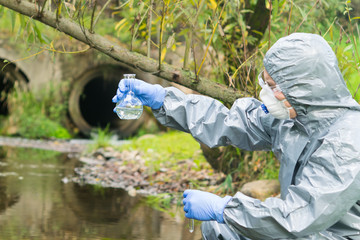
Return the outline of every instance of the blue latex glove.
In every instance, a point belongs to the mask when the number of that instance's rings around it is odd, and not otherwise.
[[[202,221],[206,221],[215,220],[220,223],[224,223],[223,214],[226,205],[232,198],[231,196],[227,196],[223,198],[211,193],[198,190],[185,190],[183,194],[184,199],[183,200],[185,215],[187,218],[191,218]]]
[[[115,104],[122,99],[130,89],[131,89],[137,98],[139,98],[143,105],[151,107],[153,109],[159,109],[163,104],[166,93],[166,89],[157,84],[155,85],[147,83],[141,80],[135,79],[122,79],[119,83],[116,95],[115,95],[112,100]]]

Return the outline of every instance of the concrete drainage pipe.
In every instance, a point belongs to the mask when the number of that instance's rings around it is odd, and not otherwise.
[[[0,59],[0,115],[5,115],[5,116],[9,114],[8,103],[7,95],[14,89],[15,85],[16,82],[18,86],[18,87],[23,90],[28,90],[27,84],[28,80],[24,73],[14,64],[13,63],[9,64],[8,64],[3,60],[5,59]]]
[[[146,112],[137,120],[120,120],[113,111],[115,105],[111,100],[115,94],[119,80],[123,78],[123,74],[132,73],[130,70],[116,66],[101,66],[87,71],[74,81],[70,92],[69,103],[69,112],[71,119],[81,133],[88,136],[94,128],[105,128],[108,124],[111,131],[116,133],[121,137],[126,137],[134,133],[144,121]]]

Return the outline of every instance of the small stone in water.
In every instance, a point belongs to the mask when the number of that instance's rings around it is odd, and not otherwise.
[[[67,177],[64,177],[64,179],[63,177],[61,181],[66,184],[70,181],[69,180]]]
[[[136,189],[134,188],[130,188],[128,191],[129,196],[134,197],[136,196]]]

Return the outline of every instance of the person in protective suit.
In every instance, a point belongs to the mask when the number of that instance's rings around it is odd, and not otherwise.
[[[203,239],[360,239],[360,106],[352,97],[347,88],[339,68],[335,54],[327,43],[320,35],[302,33],[295,33],[278,40],[267,52],[263,61],[265,69],[259,76],[259,82],[262,87],[260,97],[263,103],[254,98],[244,98],[236,100],[230,110],[215,99],[199,95],[187,95],[172,87],[166,89],[158,85],[152,85],[139,80],[121,81],[113,101],[117,102],[131,88],[144,104],[151,107],[155,116],[163,125],[190,133],[194,138],[210,147],[232,145],[245,150],[272,150],[280,162],[279,180],[281,185],[281,198],[271,197],[263,201],[247,196],[239,192],[232,196],[221,197],[214,194],[197,190],[185,190],[184,195],[184,209],[186,217],[204,221],[201,226]]]

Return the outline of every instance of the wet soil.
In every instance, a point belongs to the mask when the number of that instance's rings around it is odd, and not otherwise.
[[[87,144],[91,143],[89,142],[91,141],[73,140],[40,140],[28,139],[12,137],[8,137],[0,136],[0,146],[22,147],[27,148],[34,148],[47,150],[51,150],[60,152],[77,153],[83,152],[86,148]]]

